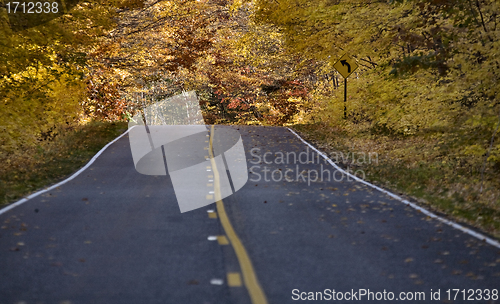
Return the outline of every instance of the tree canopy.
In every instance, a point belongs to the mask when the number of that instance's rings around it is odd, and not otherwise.
[[[425,130],[454,127],[468,134],[490,134],[463,149],[467,153],[483,155],[488,147],[487,137],[494,132],[499,116],[500,67],[497,56],[499,49],[499,2],[490,0],[408,0],[404,1],[334,0],[262,0],[242,1],[214,0],[108,0],[67,2],[69,8],[56,18],[23,28],[15,24],[5,7],[1,8],[0,77],[2,153],[8,153],[25,144],[33,144],[60,126],[83,118],[113,120],[125,119],[148,104],[183,91],[197,90],[208,123],[286,124],[309,121],[323,121],[345,127],[355,124],[369,126],[373,131],[406,136]],[[353,56],[361,67],[349,79],[348,121],[342,119],[343,101],[340,76],[332,66],[345,52]],[[500,146],[496,145],[489,155],[491,161],[500,161]]]

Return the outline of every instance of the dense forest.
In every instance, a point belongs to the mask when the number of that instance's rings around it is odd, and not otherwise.
[[[440,208],[453,213],[457,210],[470,221],[478,223],[493,233],[498,232],[500,211],[500,143],[498,131],[500,124],[500,3],[495,0],[412,0],[401,1],[335,0],[129,0],[73,1],[58,1],[65,9],[57,18],[22,27],[13,23],[4,3],[0,10],[0,158],[3,163],[16,163],[16,159],[26,159],[26,149],[39,149],[62,133],[90,121],[125,121],[146,105],[184,91],[195,90],[199,96],[206,122],[212,124],[247,124],[284,126],[315,126],[310,140],[322,138],[325,146],[375,150],[405,169],[428,167],[423,185],[396,186],[411,193],[425,190],[456,201]],[[347,118],[343,117],[344,101],[343,78],[332,66],[347,52],[360,66],[349,78]],[[395,185],[400,177],[389,177],[379,168],[373,170],[373,178]],[[342,134],[345,140],[327,138],[319,131]],[[489,215],[487,223],[479,221],[484,212]]]

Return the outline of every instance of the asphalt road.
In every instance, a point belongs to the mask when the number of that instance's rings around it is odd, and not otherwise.
[[[206,130],[216,144],[216,133],[231,127],[239,131],[244,144],[249,174],[247,183],[234,194],[207,206],[184,213],[180,213],[170,175],[154,176],[140,174],[134,169],[128,135],[124,136],[105,150],[89,168],[67,183],[0,214],[0,303],[278,303],[313,302],[311,298],[324,299],[318,303],[377,303],[402,302],[402,296],[414,297],[413,303],[499,303],[500,275],[500,249],[429,217],[393,198],[342,175],[319,157],[286,128],[238,126]],[[354,299],[331,301],[332,292]],[[322,172],[325,180],[315,179],[315,172]],[[369,293],[380,301],[368,300]],[[226,170],[218,168],[222,176]]]

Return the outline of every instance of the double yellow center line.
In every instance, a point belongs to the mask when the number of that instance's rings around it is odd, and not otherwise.
[[[236,254],[242,273],[244,284],[247,289],[253,304],[266,304],[268,303],[262,288],[259,283],[250,259],[246,250],[234,229],[228,217],[221,197],[220,186],[220,178],[214,157],[213,148],[214,127],[212,124],[211,128],[209,146],[209,151],[211,163],[214,175],[214,193],[216,201],[217,212],[224,230]]]

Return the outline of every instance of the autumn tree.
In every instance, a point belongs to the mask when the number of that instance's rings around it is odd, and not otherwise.
[[[200,97],[208,123],[282,123],[290,121],[304,108],[307,92],[298,72],[305,69],[291,68],[301,61],[297,56],[289,56],[284,52],[281,37],[276,28],[264,27],[251,22],[250,17],[252,8],[248,6],[234,6],[232,2],[224,1],[146,1],[143,9],[122,11],[119,23],[90,54],[93,59],[92,74],[106,79],[109,83],[89,88],[92,93],[106,88],[114,90],[108,94],[94,94],[87,107],[93,111],[101,105],[110,103],[102,99],[106,96],[113,96],[113,100],[125,101],[126,107],[116,107],[126,115],[152,102],[179,93],[184,90],[196,90]],[[96,86],[101,82],[97,78],[92,80],[92,85]],[[122,97],[114,97],[117,90]],[[271,87],[278,87],[278,90],[267,90]]]
[[[88,66],[88,53],[99,39],[114,27],[117,10],[138,5],[132,1],[111,1],[83,1],[71,8],[68,4],[67,10],[61,10],[57,17],[49,20],[36,20],[34,24],[26,23],[18,24],[16,18],[12,18],[5,7],[0,7],[0,96],[2,104],[0,108],[0,137],[1,157],[4,158],[13,153],[21,153],[24,147],[36,145],[40,140],[49,139],[57,133],[57,129],[76,120],[81,112],[81,102],[85,99],[86,93],[85,79]]]

